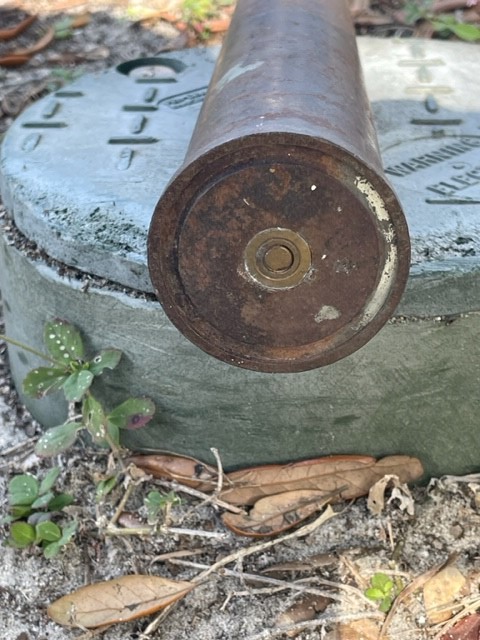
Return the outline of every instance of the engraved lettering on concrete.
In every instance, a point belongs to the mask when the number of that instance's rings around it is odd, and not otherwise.
[[[204,86],[196,89],[180,93],[163,99],[158,102],[158,105],[164,105],[174,109],[180,109],[202,103],[205,97],[208,87]]]
[[[121,150],[116,164],[116,168],[121,171],[127,170],[130,166],[133,158],[134,153],[132,149],[126,147]]]
[[[23,141],[21,145],[22,150],[27,151],[32,151],[36,148],[39,143],[41,139],[41,135],[37,133],[32,133],[27,136]]]
[[[398,177],[403,177],[422,169],[445,161],[468,152],[477,147],[480,147],[480,137],[461,137],[457,142],[445,145],[434,151],[423,155],[411,158],[407,161],[394,165],[389,166],[385,168],[385,173],[391,175]]]
[[[45,118],[50,118],[54,116],[59,109],[61,104],[57,101],[49,101],[42,111],[42,117]]]
[[[441,181],[432,185],[426,185],[428,190],[440,195],[451,196],[457,192],[480,183],[480,165],[479,165],[464,173],[451,176],[448,180]]]

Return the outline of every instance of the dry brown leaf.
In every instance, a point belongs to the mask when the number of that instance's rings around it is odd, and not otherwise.
[[[339,494],[339,499],[351,499],[367,494],[371,486],[386,474],[397,475],[402,483],[418,479],[423,473],[422,465],[418,459],[407,456],[390,456],[377,461],[371,456],[341,455],[314,459],[285,465],[266,465],[232,472],[227,475],[230,485],[220,495],[221,499],[236,505],[251,505],[263,497],[291,491],[308,489],[323,492],[325,496],[345,487]]]
[[[323,596],[311,594],[307,594],[279,615],[276,620],[276,626],[279,628],[286,627],[310,620],[316,617],[316,615],[323,612],[333,600]],[[295,637],[299,632],[291,632],[286,632],[287,637]]]
[[[139,468],[157,478],[164,478],[177,481],[189,487],[202,491],[211,491],[216,487],[217,479],[217,470],[193,458],[171,454],[153,454],[151,455],[143,455],[133,456],[129,458],[128,462],[135,464]]]
[[[331,496],[326,497],[323,492],[308,490],[299,490],[266,497],[258,500],[247,515],[226,512],[222,517],[224,524],[238,535],[257,537],[276,535],[293,527],[317,511],[330,501]]]
[[[466,579],[457,567],[451,565],[444,568],[426,582],[423,588],[424,603],[428,620],[432,624],[437,624],[445,621],[451,618],[458,606],[458,600],[468,592],[468,584]]]
[[[333,634],[327,636],[327,640],[376,640],[379,638],[380,630],[378,623],[370,619],[361,619],[352,622],[339,624],[332,633]],[[384,640],[388,640],[387,635]]]
[[[462,619],[458,622],[441,637],[441,640],[480,640],[480,613],[475,613]]]
[[[7,29],[0,29],[0,40],[4,41],[16,38],[18,36],[30,26],[37,19],[37,15],[31,15],[26,17],[21,21],[14,27]]]
[[[156,576],[142,575],[127,575],[119,578],[85,586],[59,599],[50,605],[47,610],[48,616],[60,625],[73,627],[95,628],[107,625],[131,620],[154,613],[186,595],[195,585],[189,582],[171,580]]]
[[[12,51],[12,55],[19,56],[31,56],[36,53],[47,47],[51,43],[54,38],[54,30],[52,27],[48,27],[45,31],[36,42],[27,48],[19,49]]]
[[[388,486],[393,487],[391,496],[388,501],[389,503],[397,499],[399,500],[399,506],[400,510],[405,511],[410,515],[414,516],[414,500],[406,484],[402,484],[397,476],[393,475],[386,475],[376,482],[370,489],[368,497],[367,505],[371,513],[378,515],[383,511],[385,504],[385,492]]]

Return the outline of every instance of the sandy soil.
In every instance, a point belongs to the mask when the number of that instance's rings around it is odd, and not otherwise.
[[[112,627],[103,633],[105,640],[156,638],[171,640],[190,636],[198,640],[287,638],[345,640],[352,638],[376,639],[386,615],[362,595],[371,576],[379,570],[400,576],[404,587],[457,553],[455,564],[470,583],[458,596],[455,611],[460,617],[480,608],[479,588],[480,478],[473,475],[467,478],[443,478],[413,490],[415,513],[410,516],[399,501],[394,499],[378,517],[371,514],[364,498],[335,506],[336,516],[307,535],[297,535],[266,549],[253,548],[243,561],[233,561],[217,571],[168,612],[156,631],[147,618]],[[149,490],[174,491],[183,499],[153,536],[107,535],[107,529],[126,490],[121,483],[102,503],[95,500],[95,482],[104,477],[111,462],[106,455],[82,445],[55,459],[40,460],[32,451],[41,429],[19,403],[9,375],[5,346],[0,344],[0,513],[7,512],[7,483],[13,475],[27,472],[42,475],[53,465],[61,466],[60,487],[74,495],[76,502],[65,511],[80,524],[76,536],[58,557],[47,561],[37,547],[19,551],[4,545],[0,561],[0,636],[6,640],[63,640],[82,636],[82,630],[63,629],[47,618],[46,606],[55,599],[83,585],[127,574],[150,574],[189,581],[223,557],[260,543],[231,534],[221,523],[222,508],[182,492],[178,486],[150,479],[137,487],[122,511],[121,524],[129,526],[144,525],[146,513],[142,502]],[[37,36],[66,16],[89,13],[89,23],[73,30],[68,39],[57,39],[22,67],[0,67],[0,135],[27,104],[80,73],[101,69],[135,57],[153,55],[164,49],[179,48],[196,41],[195,29],[184,30],[167,21],[156,18],[145,22],[143,11],[157,9],[161,2],[110,3],[33,0],[22,5],[23,9],[40,11]],[[397,607],[387,629],[389,640],[439,640],[447,628],[430,623],[420,587]],[[303,614],[286,620],[285,612],[303,602]],[[30,47],[33,37],[24,35],[15,46]],[[338,626],[357,618],[361,621],[355,629]],[[11,50],[12,42],[0,44],[0,56]],[[178,9],[178,1],[168,5],[170,12]],[[381,34],[397,33],[395,25]],[[2,538],[8,537],[8,527],[2,527]],[[291,636],[286,635],[285,624],[292,626]],[[382,3],[400,8],[402,3]]]

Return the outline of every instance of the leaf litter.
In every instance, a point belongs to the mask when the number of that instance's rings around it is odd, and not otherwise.
[[[140,618],[109,628],[103,634],[104,640],[116,640],[146,636],[171,640],[195,635],[196,640],[252,639],[283,637],[344,639],[365,637],[377,640],[382,628],[384,640],[479,640],[479,582],[480,485],[478,476],[463,480],[450,477],[410,491],[415,513],[402,490],[406,482],[392,466],[375,470],[374,483],[388,474],[398,477],[399,486],[384,486],[384,503],[374,516],[368,509],[365,497],[335,506],[335,515],[324,520],[324,513],[305,524],[296,521],[289,534],[276,528],[277,537],[258,543],[228,532],[224,537],[199,539],[158,529],[155,535],[119,537],[102,535],[122,499],[122,478],[103,503],[94,503],[93,479],[105,473],[105,455],[79,447],[70,454],[59,456],[64,486],[79,496],[76,505],[67,507],[81,526],[65,553],[47,562],[40,554],[4,548],[0,564],[0,605],[4,640],[67,639],[79,636],[75,630],[63,629],[47,618],[46,606],[89,585],[112,584],[130,575],[197,585],[175,608],[167,604],[158,636],[148,620]],[[19,110],[47,89],[52,80],[50,65],[84,62],[84,71],[98,70],[128,58],[153,55],[164,46],[168,25],[160,20],[153,29],[131,28],[124,17],[117,21],[112,10],[102,11],[99,4],[86,1],[79,3],[81,11],[92,8],[91,23],[79,28],[72,39],[56,39],[40,51],[38,43],[51,26],[42,19],[28,42],[9,40],[8,50],[34,49],[35,64],[22,67],[22,76],[14,68],[4,67],[6,93],[0,100],[0,128],[2,132]],[[177,529],[224,534],[222,500],[234,500],[231,478],[224,477],[222,491],[216,495],[219,479],[216,466],[191,461],[179,475],[176,470],[168,480],[152,480],[152,488],[165,489],[163,482],[182,497],[182,504],[171,508],[170,519]],[[4,505],[8,475],[28,472],[44,474],[50,464],[33,453],[36,425],[16,402],[0,350],[0,452],[1,456],[0,499]],[[424,590],[454,550],[459,555],[453,566],[468,580],[468,594],[456,596],[451,620],[432,626],[425,615]],[[233,479],[244,486],[235,488],[238,503],[251,519],[261,499],[282,494],[280,485],[291,489],[291,469],[282,464],[283,481],[265,494],[271,467],[261,479],[241,472]],[[363,585],[378,571],[401,575],[406,588],[394,603],[385,627],[385,615],[363,597]],[[392,0],[376,3],[361,0],[350,3],[357,9],[362,30],[375,29],[375,24],[403,24],[396,12],[403,3]],[[141,496],[133,494],[126,508],[140,521],[146,517]],[[31,0],[30,5],[35,9],[68,6],[68,1]],[[333,600],[323,612],[310,603],[329,596]],[[357,470],[373,466],[370,457],[357,456]],[[342,497],[355,498],[355,476]],[[190,477],[192,492],[181,492],[178,484]],[[282,623],[282,615],[296,609],[301,614]],[[339,491],[341,479],[321,492]],[[311,486],[295,487],[293,491],[315,491]],[[291,510],[274,516],[290,519]],[[401,510],[402,498],[408,501],[408,508]],[[100,44],[103,52],[99,58],[95,53]],[[206,492],[203,497],[193,495],[193,491]],[[28,437],[19,428],[20,423],[27,429]],[[431,606],[439,608],[442,596]],[[478,3],[458,3],[470,7]]]

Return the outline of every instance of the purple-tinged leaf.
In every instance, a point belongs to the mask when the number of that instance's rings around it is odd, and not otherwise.
[[[148,398],[130,398],[118,406],[108,415],[108,421],[120,429],[140,429],[150,422],[155,412],[155,406],[152,400]]]

